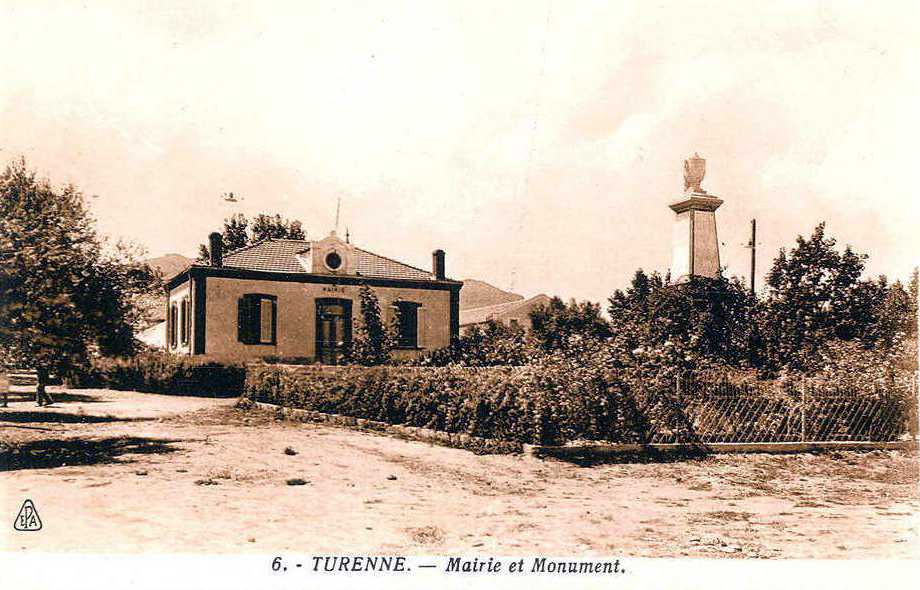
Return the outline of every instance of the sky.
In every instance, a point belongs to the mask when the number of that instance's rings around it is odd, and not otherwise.
[[[445,249],[449,277],[479,279],[530,296],[541,292],[597,301],[626,286],[635,269],[667,271],[674,214],[667,206],[683,192],[682,161],[696,151],[708,161],[703,188],[725,200],[716,216],[726,274],[748,276],[750,219],[758,219],[758,284],[777,251],[826,220],[828,234],[870,256],[866,272],[907,279],[920,251],[916,140],[919,136],[918,3],[776,2],[360,2],[56,2],[0,0],[0,162],[21,157],[55,184],[73,183],[85,193],[102,234],[137,242],[153,256],[174,252],[195,257],[198,245],[232,213],[276,213],[303,221],[308,237],[321,238],[334,228],[336,203],[341,198],[340,232],[347,228],[357,246],[428,269],[433,248]],[[244,198],[234,205],[219,198],[230,190]]]

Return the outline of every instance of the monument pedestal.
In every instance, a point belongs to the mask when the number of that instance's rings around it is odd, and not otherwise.
[[[724,201],[695,187],[686,193],[678,200],[669,206],[676,214],[673,230],[673,238],[671,276],[672,281],[677,283],[686,282],[692,276],[699,276],[711,278],[718,278],[720,271],[719,245],[716,226],[715,211]]]

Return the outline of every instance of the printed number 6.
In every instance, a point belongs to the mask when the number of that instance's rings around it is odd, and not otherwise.
[[[272,571],[279,571],[281,568],[281,557],[275,557],[273,561],[272,562]]]

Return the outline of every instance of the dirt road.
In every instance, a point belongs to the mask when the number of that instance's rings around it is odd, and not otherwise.
[[[91,390],[58,396],[56,408],[42,409],[20,400],[0,412],[0,517],[11,523],[24,499],[33,499],[44,527],[37,533],[19,533],[3,524],[0,551],[183,552],[302,552],[521,555],[525,554],[804,558],[857,558],[920,557],[917,455],[899,452],[726,456],[667,464],[578,465],[518,456],[477,456],[468,452],[343,429],[277,422],[265,414],[237,411],[233,401]],[[295,477],[303,485],[287,485]]]

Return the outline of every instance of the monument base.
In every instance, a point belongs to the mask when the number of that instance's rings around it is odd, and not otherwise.
[[[691,276],[699,276],[718,279],[721,271],[719,253],[719,245],[716,226],[715,211],[724,201],[701,190],[695,190],[684,194],[682,198],[669,205],[676,215],[673,231],[673,241],[671,275],[672,282],[684,282]]]

